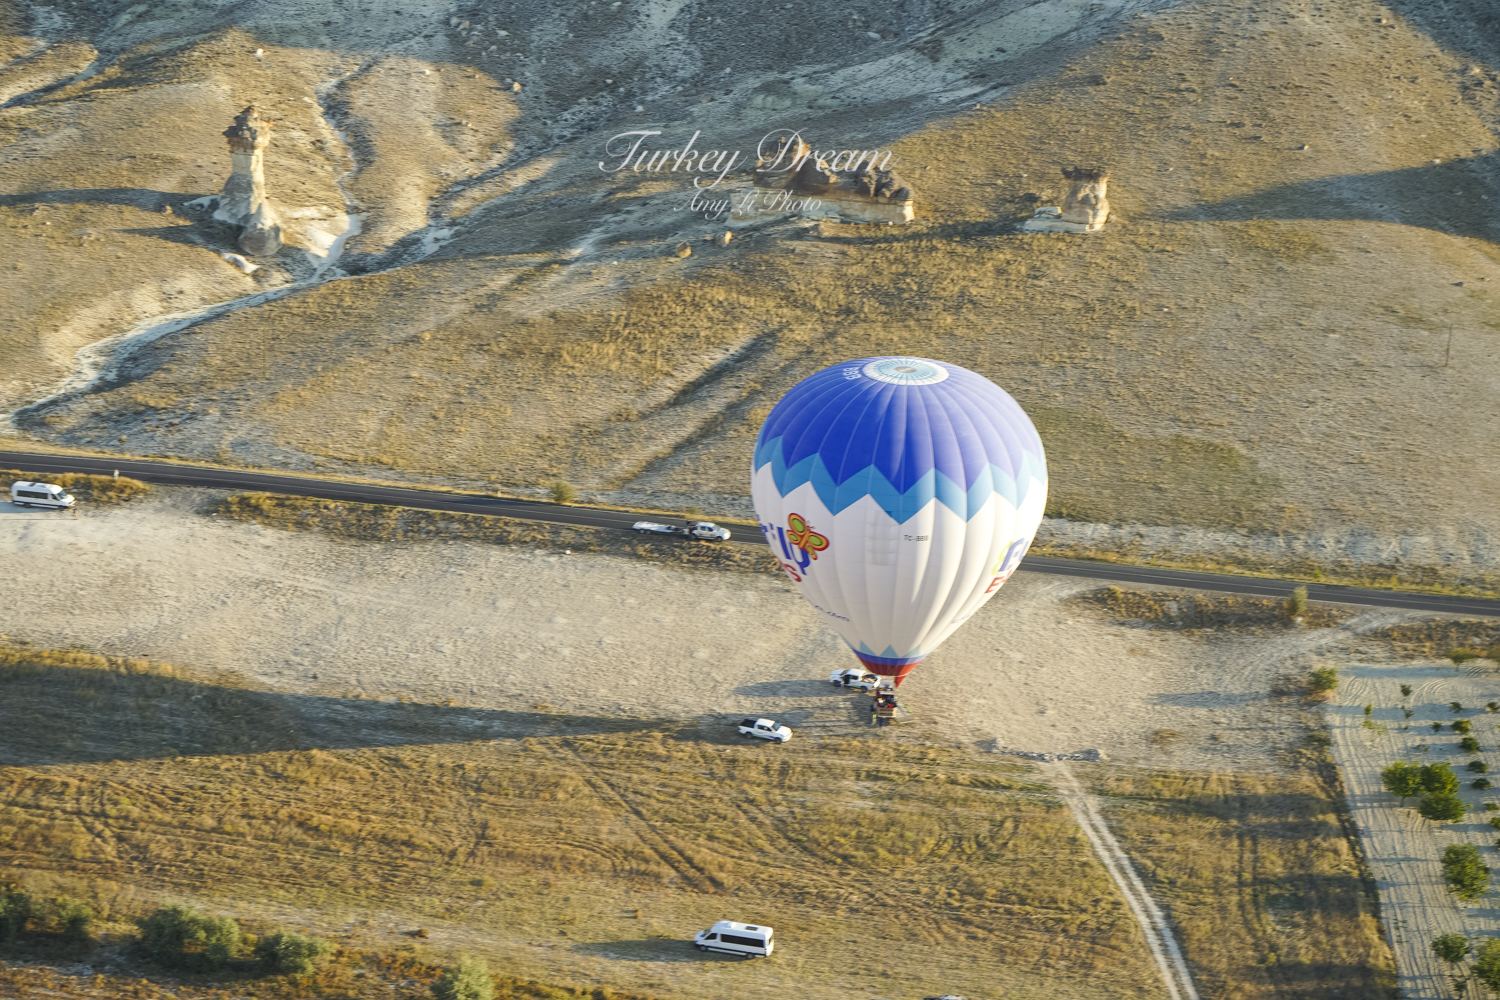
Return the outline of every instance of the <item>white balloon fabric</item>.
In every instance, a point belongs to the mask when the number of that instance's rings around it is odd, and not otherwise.
[[[759,434],[752,467],[752,497],[762,532],[797,590],[845,640],[868,669],[897,683],[1000,589],[1022,559],[1043,517],[1047,483],[1044,450],[1033,424],[1014,399],[988,379],[956,365],[914,357],[878,357],[852,361],[817,372],[794,386],[771,412]]]

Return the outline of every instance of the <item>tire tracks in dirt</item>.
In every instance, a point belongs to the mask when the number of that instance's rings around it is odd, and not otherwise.
[[[1171,1000],[1200,1000],[1180,948],[1165,916],[1145,887],[1128,855],[1124,852],[1099,813],[1094,798],[1085,792],[1065,762],[1038,762],[1037,768],[1051,778],[1058,793],[1069,807],[1139,924]]]
[[[576,768],[576,773],[602,802],[619,807],[628,818],[627,822],[636,838],[655,855],[687,885],[700,892],[714,894],[723,891],[725,886],[722,880],[707,871],[657,829],[655,825],[605,778],[585,757],[570,746],[562,743],[553,750],[559,759],[571,762]]]

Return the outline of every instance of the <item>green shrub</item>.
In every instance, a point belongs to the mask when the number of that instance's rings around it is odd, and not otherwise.
[[[1336,690],[1338,682],[1336,669],[1332,667],[1325,667],[1311,670],[1308,677],[1308,684],[1310,691],[1314,694],[1325,694]]]
[[[1305,613],[1308,599],[1308,592],[1306,586],[1297,586],[1288,597],[1285,604],[1285,614],[1290,618],[1301,616]]]
[[[1471,787],[1476,790],[1485,790],[1492,787],[1490,780],[1486,778],[1475,779],[1471,784]]]
[[[0,889],[0,941],[12,941],[25,929],[28,922],[35,914],[35,908],[29,895],[13,888]]]
[[[1471,946],[1469,941],[1464,935],[1453,933],[1438,936],[1433,939],[1431,947],[1434,954],[1441,959],[1451,964],[1456,964],[1460,962],[1470,953]]]
[[[1386,790],[1403,801],[1407,798],[1420,794],[1423,790],[1422,779],[1422,768],[1416,764],[1398,760],[1381,772],[1382,783]]]
[[[282,932],[265,937],[257,943],[254,952],[272,971],[289,975],[309,975],[315,971],[316,961],[332,952],[333,946],[326,940],[293,932]]]
[[[1417,808],[1423,817],[1436,822],[1453,822],[1462,818],[1466,811],[1463,802],[1456,795],[1439,793],[1425,796]]]
[[[1445,762],[1432,765],[1423,765],[1420,770],[1420,779],[1423,790],[1432,794],[1442,794],[1451,795],[1457,793],[1459,786],[1459,777],[1452,772],[1449,764]]]
[[[1453,722],[1451,725],[1452,730],[1458,734],[1465,735],[1471,733],[1471,723],[1467,720],[1460,719]]]
[[[1480,658],[1482,654],[1474,650],[1459,648],[1455,648],[1448,652],[1447,657],[1453,662],[1455,666],[1459,666],[1466,662]]]
[[[1445,849],[1441,863],[1445,879],[1451,891],[1461,899],[1470,900],[1477,898],[1487,891],[1489,882],[1489,869],[1484,865],[1478,848],[1472,844],[1452,844]]]
[[[554,503],[565,505],[574,503],[577,498],[576,489],[570,484],[563,481],[558,481],[551,484],[548,488],[548,495]]]
[[[1500,830],[1500,817],[1492,817],[1488,822],[1494,829]]]
[[[1449,703],[1450,712],[1457,713],[1463,711],[1463,705],[1459,702],[1455,701]]]
[[[1500,712],[1500,702],[1493,702],[1493,701],[1486,704],[1486,710],[1491,713]]]
[[[1477,739],[1471,736],[1465,736],[1459,743],[1460,748],[1463,752],[1470,753],[1477,753],[1481,752],[1481,748]],[[1471,763],[1470,767],[1473,768]]]
[[[1402,684],[1400,687],[1400,691],[1403,699],[1410,697],[1413,691],[1412,685]]]
[[[432,992],[436,1000],[494,1000],[495,994],[494,984],[487,966],[483,961],[464,957],[456,967],[446,968],[439,979],[432,985]]]
[[[1482,774],[1487,773],[1488,769],[1488,765],[1482,760],[1476,760],[1471,761],[1466,765],[1468,770],[1472,772]]]
[[[157,963],[170,968],[221,967],[234,957],[240,947],[241,935],[237,923],[229,918],[208,916],[186,907],[171,906],[160,908],[149,916],[137,920],[140,947]]]
[[[1488,938],[1480,944],[1476,950],[1472,971],[1475,977],[1493,992],[1500,993],[1500,938]]]
[[[93,910],[86,903],[66,897],[59,897],[54,901],[53,908],[55,921],[59,930],[67,940],[78,943],[91,940],[91,928],[96,916]]]
[[[1432,722],[1431,725],[1431,730],[1434,732],[1438,732],[1442,730],[1443,724],[1440,722]]]

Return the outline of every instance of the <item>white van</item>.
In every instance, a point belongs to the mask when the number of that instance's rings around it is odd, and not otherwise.
[[[11,488],[11,502],[19,506],[28,507],[34,506],[61,509],[74,506],[75,498],[64,491],[60,486],[38,482],[16,481]]]
[[[752,925],[731,921],[719,921],[710,928],[695,935],[694,944],[701,951],[714,951],[743,956],[745,959],[770,956],[774,948],[773,929],[762,925]]]

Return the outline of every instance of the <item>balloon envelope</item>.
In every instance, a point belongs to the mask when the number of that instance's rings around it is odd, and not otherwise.
[[[1020,562],[1042,518],[1046,491],[1045,457],[1036,429],[1015,400],[988,379],[956,365],[908,356],[859,359],[816,372],[793,387],[771,412],[759,434],[752,467],[752,496],[761,529],[790,580],[872,672],[899,680],[998,591]]]

